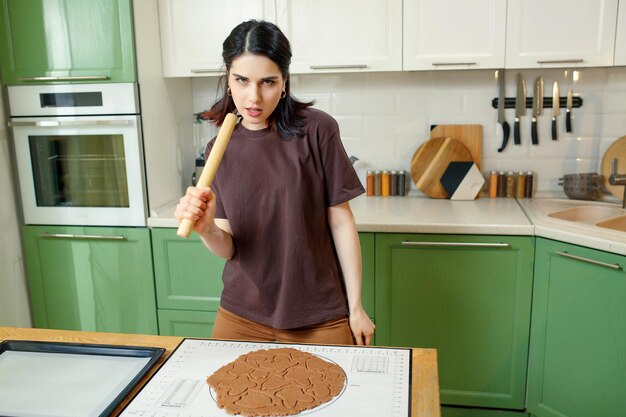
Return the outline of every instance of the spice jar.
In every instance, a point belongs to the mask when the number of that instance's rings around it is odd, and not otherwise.
[[[394,196],[398,195],[397,188],[398,190],[397,183],[397,171],[393,170],[390,173],[390,196]]]
[[[533,193],[533,184],[534,176],[532,171],[528,171],[526,176],[525,183],[525,190],[524,197],[527,198],[531,198]]]
[[[381,194],[382,182],[382,178],[381,171],[377,170],[374,173],[374,195],[376,196],[380,196]]]
[[[488,193],[490,198],[493,198],[497,197],[498,185],[498,175],[496,171],[492,170],[490,173],[489,180],[489,184]]]
[[[368,170],[366,174],[366,195],[369,196],[373,196],[374,194],[374,173],[372,170]]]
[[[515,187],[515,177],[514,172],[510,171],[507,173],[506,180],[506,197],[508,198],[512,198],[514,197]]]
[[[526,174],[524,171],[520,171],[517,176],[516,187],[516,198],[524,198],[526,186],[525,182],[526,180]]]
[[[505,197],[506,195],[506,176],[505,172],[501,170],[498,174],[498,186],[497,197]]]
[[[401,169],[398,173],[398,179],[397,177],[398,187],[398,195],[403,196],[407,195],[406,194],[406,171]]]
[[[385,170],[382,172],[381,181],[381,195],[384,196],[389,196],[390,194],[390,175],[389,171]]]

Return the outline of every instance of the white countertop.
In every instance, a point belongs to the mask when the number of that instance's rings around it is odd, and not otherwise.
[[[445,199],[432,199],[422,194],[417,194],[404,197],[372,197],[360,196],[351,201],[350,204],[359,232],[391,232],[456,234],[533,235],[533,227],[515,200],[503,198],[497,199],[482,198],[472,201],[452,201]],[[179,227],[173,216],[176,202],[155,210],[151,210],[151,216],[148,220],[148,227]]]
[[[372,197],[360,196],[350,202],[359,232],[458,234],[508,235],[537,236],[566,242],[619,254],[626,255],[626,233],[602,228],[592,225],[557,219],[547,216],[552,212],[578,205],[603,204],[621,207],[615,199],[608,202],[595,202],[570,200],[561,195],[540,195],[534,198],[518,200],[507,198],[492,199],[484,197],[471,201],[453,201],[445,199],[432,199],[420,193],[416,193],[405,197]],[[151,215],[148,219],[148,227],[175,228],[179,226],[173,216],[176,201],[160,208],[151,210]]]

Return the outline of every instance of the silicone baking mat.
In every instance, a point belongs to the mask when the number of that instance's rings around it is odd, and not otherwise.
[[[26,341],[5,341],[0,343],[0,415],[10,417],[46,417],[51,416],[78,417],[107,416],[113,411],[165,351],[161,348],[127,347],[118,346]]]
[[[185,339],[179,347],[126,408],[121,415],[127,417],[145,416],[156,417],[176,416],[181,417],[200,417],[229,416],[225,411],[217,407],[214,394],[206,383],[206,379],[216,370],[243,354],[260,349],[291,347],[310,353],[337,364],[343,369],[347,377],[347,382],[342,392],[330,402],[298,414],[320,417],[357,415],[361,417],[405,417],[410,415],[411,371],[411,350],[373,347],[284,344],[240,342],[214,340]]]

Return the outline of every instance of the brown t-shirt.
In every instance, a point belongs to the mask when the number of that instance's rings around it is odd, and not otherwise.
[[[227,310],[250,320],[281,329],[295,328],[314,324],[348,315],[345,289],[327,217],[327,208],[347,201],[363,193],[364,189],[350,162],[341,142],[337,123],[330,115],[309,107],[305,112],[306,124],[304,136],[286,140],[268,129],[252,131],[238,124],[234,131],[212,184],[217,200],[216,218],[227,218],[232,229],[235,248],[235,256],[226,262],[223,277],[224,287],[221,298],[221,306]],[[207,148],[207,153],[215,142],[211,141]]]

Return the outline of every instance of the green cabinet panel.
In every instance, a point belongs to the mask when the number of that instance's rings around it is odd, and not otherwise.
[[[362,263],[362,304],[365,310],[371,318],[375,318],[375,302],[374,304],[375,291],[375,233],[359,233],[359,237],[361,249]]]
[[[528,412],[507,410],[500,410],[480,408],[459,407],[445,406],[441,406],[441,416],[444,417],[527,417],[529,416]]]
[[[438,350],[441,397],[442,404],[500,408],[524,410],[534,252],[534,238],[521,236],[478,236],[399,234],[376,234],[376,299],[377,343],[383,345],[434,348]]]
[[[158,309],[159,329],[159,335],[190,337],[211,337],[214,322],[217,312],[199,311],[190,311],[176,310]]]
[[[528,385],[528,409],[532,415],[540,417],[605,417],[626,416],[626,271],[626,257],[546,239],[537,239]],[[610,265],[620,265],[619,269],[612,269]],[[596,262],[608,264],[603,267]],[[574,259],[571,254],[583,259]]]
[[[203,244],[197,234],[192,233],[188,240],[177,236],[176,229],[168,228],[154,228],[152,232],[152,239],[157,297],[157,302],[159,309],[172,309],[206,311],[217,311],[223,287],[222,276],[225,260],[214,255]]]
[[[149,229],[140,228],[65,227],[60,226],[23,226],[24,247],[34,327],[74,330],[152,334],[158,334]]]
[[[79,82],[136,82],[136,77],[131,0],[0,0],[0,69],[3,83],[7,85],[29,84],[47,82],[33,78],[37,77],[92,77]]]

